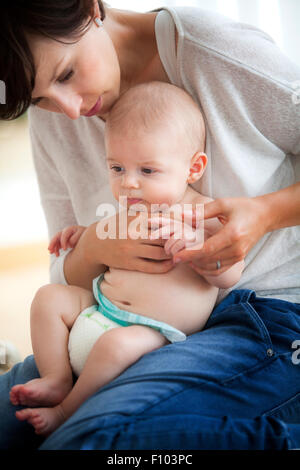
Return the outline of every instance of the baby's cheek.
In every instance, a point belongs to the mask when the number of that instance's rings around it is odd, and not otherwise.
[[[183,194],[180,187],[173,186],[169,185],[170,186],[164,186],[166,187],[160,192],[158,197],[159,197],[161,201],[167,204],[171,207],[173,205],[181,201],[183,196]]]
[[[109,180],[112,193],[115,199],[118,200],[120,195],[120,189],[119,184],[115,181],[111,179]]]
[[[163,184],[165,185],[160,185],[152,186],[150,193],[150,197],[149,199],[154,205],[154,203],[161,204],[166,204],[169,206],[173,205],[178,199],[178,193],[174,187],[170,186],[170,184]]]

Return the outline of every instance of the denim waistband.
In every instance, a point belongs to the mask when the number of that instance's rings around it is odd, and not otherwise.
[[[258,295],[254,290],[248,289],[235,289],[230,292],[219,304],[215,307],[214,312],[218,312],[232,305],[249,302],[247,303],[262,302],[267,302],[271,305],[277,306],[281,305],[285,308],[295,310],[293,309],[299,310],[300,304],[295,303],[284,300],[271,297],[266,297]]]

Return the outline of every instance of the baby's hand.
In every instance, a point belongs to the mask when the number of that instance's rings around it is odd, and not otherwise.
[[[55,253],[58,258],[59,254],[59,250],[61,249],[65,250],[69,248],[74,248],[82,234],[86,228],[86,227],[74,225],[75,226],[69,226],[65,228],[61,231],[56,234],[51,240],[49,244],[48,249],[51,254]]]
[[[174,256],[177,252],[182,250],[186,247],[186,243],[184,239],[175,239],[173,234],[168,241],[165,243],[164,248],[167,255],[171,255]]]
[[[179,220],[173,218],[169,219],[165,217],[160,218],[152,217],[151,219],[153,230],[150,236],[150,239],[161,238],[166,238],[167,240],[164,246],[166,254],[174,256],[178,252],[186,248],[189,249],[201,249],[204,238],[204,232],[198,226],[195,230],[190,223],[190,220],[185,218],[185,223]]]

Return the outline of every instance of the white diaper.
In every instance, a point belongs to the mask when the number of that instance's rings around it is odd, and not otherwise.
[[[93,290],[95,299],[98,303],[84,310],[77,318],[71,330],[69,337],[69,352],[70,362],[74,373],[78,376],[81,372],[88,356],[94,344],[101,335],[112,328],[121,327],[126,327],[132,325],[143,325],[157,330],[171,342],[185,341],[186,335],[172,326],[167,324],[145,316],[125,310],[120,309],[109,300],[100,290],[100,285],[104,278],[103,273],[93,280]]]
[[[74,323],[70,332],[68,345],[70,361],[73,372],[79,377],[87,358],[93,346],[99,337],[105,332],[116,327],[120,327],[120,325],[106,317],[97,310],[98,306],[94,305],[87,308],[79,315]]]

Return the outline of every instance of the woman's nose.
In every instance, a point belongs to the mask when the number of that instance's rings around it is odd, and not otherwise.
[[[82,98],[80,95],[73,93],[61,93],[54,95],[53,100],[62,113],[63,113],[71,119],[75,120],[80,116],[80,112],[82,104]]]

